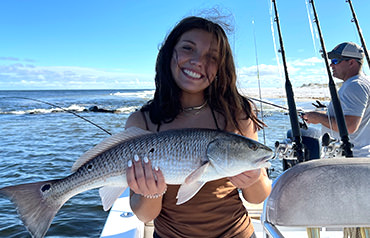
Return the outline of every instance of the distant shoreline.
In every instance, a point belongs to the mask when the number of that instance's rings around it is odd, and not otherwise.
[[[298,101],[305,101],[314,100],[329,101],[330,99],[330,94],[329,90],[327,86],[319,85],[306,85],[297,88],[293,88],[294,98]],[[261,91],[261,95],[262,99],[265,98],[286,98],[285,88],[261,88],[260,90],[257,88],[239,88],[240,93],[246,96],[256,98],[260,98],[259,91]],[[0,92],[26,92],[49,91],[113,91],[117,92],[122,91],[153,91],[153,94],[155,89],[29,89],[27,90],[0,90]],[[337,86],[337,91],[339,88]]]
[[[300,101],[312,100],[316,100],[329,101],[330,99],[330,93],[328,87],[320,87],[314,86],[312,87],[304,87],[294,88],[293,91],[295,100]],[[261,98],[286,98],[286,94],[285,89],[281,88],[261,88],[261,90],[257,88],[243,88],[245,89],[240,89],[240,91],[243,95],[251,97],[258,98],[260,97],[259,92],[260,91],[261,91]]]

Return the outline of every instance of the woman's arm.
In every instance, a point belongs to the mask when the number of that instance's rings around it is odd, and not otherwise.
[[[128,168],[126,172],[127,181],[131,191],[130,194],[130,205],[132,210],[140,221],[147,222],[153,220],[160,213],[162,206],[162,196],[155,198],[150,198],[144,197],[149,195],[162,194],[166,188],[166,184],[162,172],[158,169],[153,169],[150,161],[145,158],[140,158],[135,155],[135,158],[129,162]],[[142,129],[146,129],[146,125],[141,112],[137,111],[132,114],[128,117],[125,127],[126,129],[134,126]],[[141,159],[145,162],[143,164]]]
[[[248,178],[243,181],[247,181],[244,184],[245,187],[239,187],[242,191],[243,196],[246,201],[257,204],[263,202],[271,192],[271,181],[268,177],[267,174],[266,169],[262,168],[262,169],[253,170],[251,171],[247,171],[237,176],[243,176]]]
[[[257,170],[246,171],[238,175],[229,178],[232,183],[238,188],[242,190],[243,197],[250,203],[260,203],[265,200],[271,191],[271,182],[267,174],[266,169],[262,168]],[[243,135],[254,140],[258,140],[257,130],[255,126],[251,120],[241,120],[240,124],[240,128],[243,133]]]

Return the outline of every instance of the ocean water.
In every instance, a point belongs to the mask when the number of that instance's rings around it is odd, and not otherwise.
[[[129,115],[152,97],[154,90],[61,90],[51,91],[0,91],[0,187],[46,180],[62,178],[70,174],[71,167],[76,159],[87,150],[109,136],[105,131],[96,127],[76,116],[63,110],[70,110],[100,126],[112,134],[122,131]],[[52,223],[46,237],[99,237],[104,225],[108,212],[103,211],[97,189],[80,194],[70,199],[57,214]],[[290,127],[289,116],[281,109],[268,106],[263,106],[264,115],[263,120],[268,126],[265,130],[259,132],[260,141],[273,149],[276,141],[285,140],[287,131]],[[0,197],[0,237],[30,237],[19,219],[14,206],[8,199]],[[276,178],[282,171],[281,161],[273,160],[271,177]],[[92,112],[88,110],[93,106],[109,110],[115,110],[115,113]],[[285,105],[285,99],[264,99],[279,105]],[[310,102],[300,102],[299,107],[306,106]],[[24,98],[30,98],[43,101],[49,104],[31,100]]]

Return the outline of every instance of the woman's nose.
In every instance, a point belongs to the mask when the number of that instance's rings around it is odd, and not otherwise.
[[[195,54],[195,56],[194,54],[190,60],[190,62],[192,65],[201,66],[203,64],[203,60],[204,60],[202,56],[198,54]]]

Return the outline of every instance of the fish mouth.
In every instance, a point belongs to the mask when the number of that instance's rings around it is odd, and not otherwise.
[[[267,161],[273,158],[273,153],[269,154],[271,155],[265,155],[267,156],[263,157],[262,161],[266,162]]]
[[[263,157],[260,159],[256,160],[256,164],[262,164],[267,162],[274,157],[272,152],[270,155],[267,155]]]

